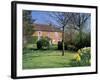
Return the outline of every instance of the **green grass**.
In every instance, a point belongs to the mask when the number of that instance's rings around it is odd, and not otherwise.
[[[32,49],[34,50],[28,49],[24,49],[23,52],[24,50],[23,55],[23,69],[29,69],[44,68],[53,68],[68,67],[72,67],[72,65],[70,65],[70,61],[75,58],[74,57],[74,56],[76,52],[69,51],[65,51],[65,55],[64,56],[60,56],[62,55],[62,52],[58,50],[52,50],[54,49],[50,50],[38,50]]]

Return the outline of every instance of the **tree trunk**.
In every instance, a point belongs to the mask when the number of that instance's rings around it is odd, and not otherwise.
[[[64,56],[64,27],[63,25],[63,29],[62,38],[62,49],[63,47],[62,52],[62,56]]]
[[[81,46],[82,40],[82,26],[80,20],[81,22],[81,17],[79,13],[79,28],[81,29],[79,29],[80,41],[80,48],[82,48],[82,44]]]

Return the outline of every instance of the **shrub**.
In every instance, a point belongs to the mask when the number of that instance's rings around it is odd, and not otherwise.
[[[91,51],[90,47],[84,47],[86,48],[79,49],[76,55],[75,56],[75,62],[76,60],[77,64],[80,64],[77,66],[81,65],[79,66],[87,66],[91,64],[90,60],[91,62]]]
[[[28,38],[27,36],[28,43],[31,44],[36,44],[36,43],[38,39],[38,37],[36,36],[29,36]]]
[[[69,45],[68,44],[67,49],[73,51],[77,51],[77,48],[73,45]]]
[[[60,41],[58,41],[58,50],[62,50],[63,48],[62,42]],[[64,49],[67,50],[67,43],[64,43]]]
[[[37,42],[37,48],[40,49],[49,49],[49,44],[50,46],[49,40],[46,38],[42,38],[38,41]]]
[[[41,41],[42,45],[42,48],[45,49],[49,48],[49,41],[45,38],[44,37]]]
[[[38,39],[38,36],[33,36],[32,41],[33,44],[36,44]]]
[[[73,45],[69,44],[66,42],[64,42],[64,49],[66,50],[77,51],[77,48]],[[60,40],[58,43],[58,50],[62,50],[63,49],[62,46],[63,48],[62,43]]]
[[[89,61],[91,57],[91,54],[90,47],[84,47],[86,48],[79,49],[78,52],[80,55],[82,60],[85,60],[86,62],[90,62]]]
[[[64,44],[65,51],[66,50],[68,49],[68,45],[66,41]]]
[[[58,50],[62,50],[62,42],[60,41],[58,41]]]
[[[90,47],[91,46],[91,42],[90,38],[91,40],[90,35],[89,33],[82,33],[82,35],[78,34],[73,41],[75,46],[79,49],[85,47]],[[80,37],[81,35],[81,39]]]
[[[38,42],[37,40],[37,47],[38,49],[42,49],[42,43],[40,39]]]

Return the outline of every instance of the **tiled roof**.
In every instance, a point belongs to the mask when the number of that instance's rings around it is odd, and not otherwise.
[[[39,31],[43,31],[56,32],[61,32],[63,31],[59,28],[52,26],[44,24],[33,24],[33,26],[34,30]]]

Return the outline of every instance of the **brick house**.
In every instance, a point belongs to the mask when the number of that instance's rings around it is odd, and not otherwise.
[[[34,25],[34,29],[35,33],[34,31],[33,36],[37,36],[38,37],[38,41],[41,37],[47,37],[51,39],[51,43],[53,44],[57,44],[59,42],[57,41],[62,41],[62,30],[56,27],[50,25],[42,24],[34,24],[33,27]]]

